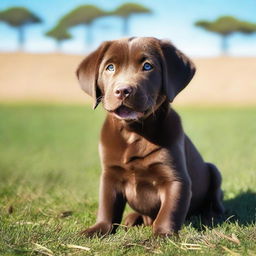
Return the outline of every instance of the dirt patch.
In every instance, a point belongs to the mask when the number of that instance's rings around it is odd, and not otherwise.
[[[235,104],[249,105],[256,104],[256,58],[240,58],[225,57],[221,58],[195,59],[194,61],[197,67],[197,71],[195,76],[188,87],[177,97],[177,101],[182,104],[191,103],[197,104],[200,103],[204,104],[237,105]]]
[[[16,53],[0,53],[0,101],[30,101],[53,102],[89,102],[90,98],[83,93],[79,87],[76,79],[75,72],[77,66],[83,58],[83,56],[75,55],[53,54],[38,54]],[[226,57],[222,58],[193,59],[197,67],[197,72],[194,78],[190,84],[176,99],[176,104],[214,104],[225,105],[230,104],[249,105],[256,104],[256,58],[238,58]]]

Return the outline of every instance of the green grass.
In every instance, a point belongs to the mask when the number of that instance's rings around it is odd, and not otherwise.
[[[164,255],[255,255],[256,249],[256,132],[256,107],[246,108],[195,108],[184,107],[177,110],[182,116],[185,129],[206,160],[213,162],[218,166],[223,175],[223,186],[225,194],[225,206],[227,210],[225,222],[213,228],[203,227],[198,220],[194,219],[192,223],[186,222],[178,238],[163,239],[152,237],[150,228],[140,227],[132,228],[126,231],[121,226],[116,234],[101,238],[88,239],[79,237],[78,232],[94,223],[97,209],[97,198],[100,170],[97,146],[100,128],[105,114],[100,110],[94,111],[88,106],[49,105],[23,104],[0,104],[0,111],[0,255],[147,255],[155,254]],[[70,248],[70,245],[89,247],[90,252],[80,248]]]

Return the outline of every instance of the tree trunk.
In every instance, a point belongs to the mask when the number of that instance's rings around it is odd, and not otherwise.
[[[123,17],[123,34],[124,36],[129,34],[129,17]]]
[[[91,45],[93,41],[92,24],[90,23],[91,24],[87,24],[86,40],[86,44],[87,46],[91,46]]]
[[[62,40],[56,40],[56,48],[55,49],[57,53],[61,52],[61,50]]]
[[[18,34],[18,48],[21,52],[24,48],[25,37],[24,32],[24,26],[22,25],[18,27],[17,26]]]
[[[222,35],[221,38],[221,52],[223,56],[229,55],[228,54],[228,35]]]

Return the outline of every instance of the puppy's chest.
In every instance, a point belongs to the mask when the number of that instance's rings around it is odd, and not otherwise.
[[[149,187],[153,188],[162,183],[167,182],[173,179],[173,175],[171,164],[171,157],[168,150],[158,145],[152,143],[146,139],[134,133],[124,134],[124,140],[116,141],[110,145],[103,145],[103,151],[101,155],[103,167],[106,169],[114,169],[114,174],[122,184],[129,184],[129,186],[144,187]]]
[[[114,137],[110,140],[106,141],[108,143],[103,143],[103,154],[102,156],[103,164],[110,166],[118,166],[124,169],[133,171],[138,170],[144,170],[148,169],[152,165],[158,163],[169,162],[170,158],[166,150],[160,146],[155,144],[151,142],[145,138],[135,133],[123,131],[122,130],[118,136]]]
[[[104,170],[111,172],[117,182],[115,183],[119,189],[125,196],[130,206],[137,211],[146,215],[152,215],[159,207],[160,202],[159,193],[159,189],[164,183],[171,182],[174,178],[174,173],[171,166],[171,157],[166,149],[154,144],[142,137],[136,134],[127,134],[131,136],[124,137],[124,140],[112,141],[111,146],[106,144],[103,147],[102,162]]]

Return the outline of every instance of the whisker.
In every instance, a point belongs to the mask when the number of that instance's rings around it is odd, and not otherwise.
[[[100,96],[96,98],[96,102],[101,102],[104,96]]]

